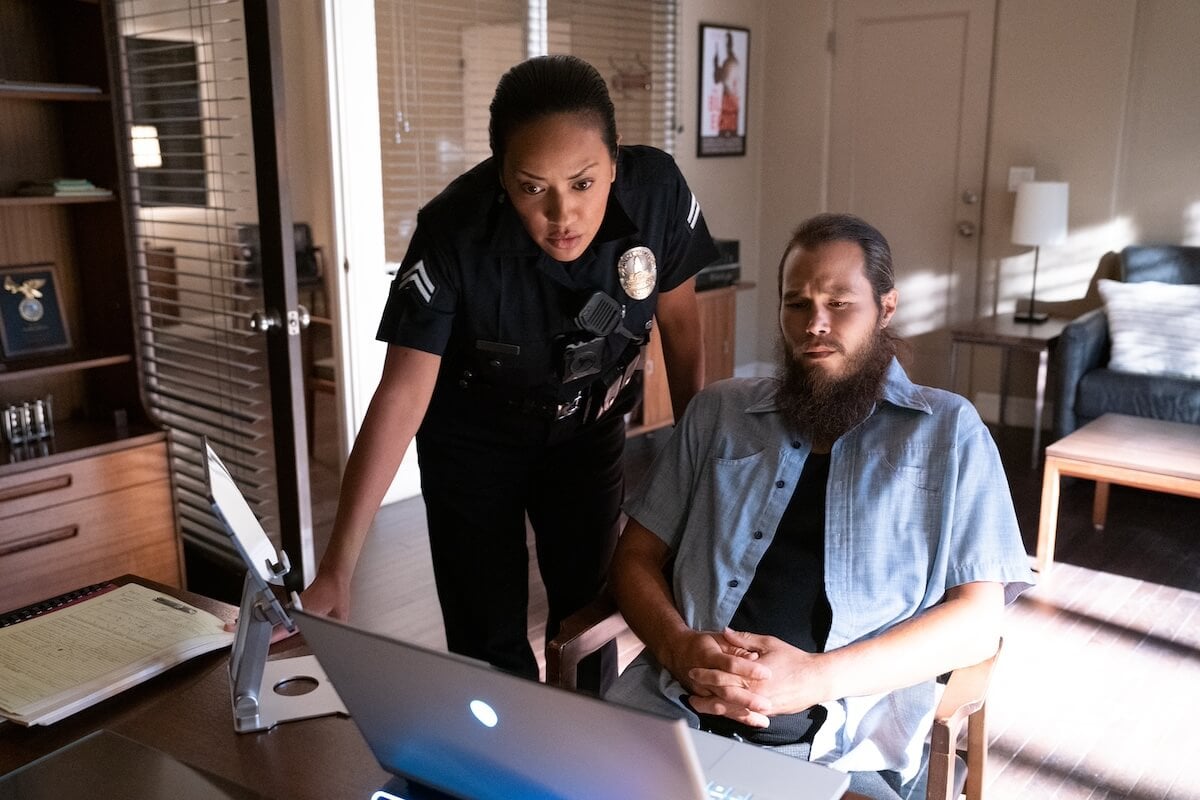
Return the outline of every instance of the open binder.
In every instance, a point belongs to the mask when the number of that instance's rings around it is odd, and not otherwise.
[[[139,583],[134,579],[122,579],[70,593],[0,617],[0,716],[23,725],[48,725],[121,692],[189,659],[231,645],[234,636],[219,617],[185,602],[168,592]]]

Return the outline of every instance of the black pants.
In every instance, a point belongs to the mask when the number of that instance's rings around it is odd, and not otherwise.
[[[527,513],[534,532],[539,568],[548,599],[547,641],[555,636],[562,620],[592,600],[604,583],[617,536],[623,489],[624,420],[615,414],[556,444],[497,444],[473,433],[471,424],[423,429],[416,439],[436,584],[450,650],[536,680],[539,669],[527,636],[528,566],[525,518]],[[610,644],[598,657],[582,663],[578,685],[593,691],[604,690],[616,675],[616,647]]]

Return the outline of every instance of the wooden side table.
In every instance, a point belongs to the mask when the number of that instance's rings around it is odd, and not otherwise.
[[[998,347],[1002,349],[999,424],[1002,430],[1005,424],[1009,374],[1009,358],[1013,349],[1037,354],[1039,361],[1037,375],[1031,469],[1037,469],[1040,461],[1040,442],[1045,389],[1048,369],[1049,348],[1071,320],[1051,318],[1041,324],[1016,322],[1011,314],[986,317],[952,327],[950,387],[955,388],[959,345],[963,343]]]

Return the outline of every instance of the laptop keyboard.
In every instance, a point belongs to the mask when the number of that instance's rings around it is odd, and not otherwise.
[[[748,792],[742,792],[732,787],[727,786],[714,781],[710,781],[707,786],[707,797],[711,800],[753,800],[753,794]]]

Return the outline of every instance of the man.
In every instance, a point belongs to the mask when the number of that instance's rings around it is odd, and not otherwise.
[[[895,357],[896,341],[887,328],[898,306],[890,250],[881,233],[856,217],[826,214],[799,226],[780,264],[782,365],[778,378],[722,381],[696,396],[640,491],[625,506],[630,519],[614,558],[610,580],[621,610],[647,648],[620,678],[607,698],[686,719],[691,723],[849,771],[854,791],[877,797],[924,797],[923,745],[936,703],[935,676],[983,660],[996,650],[1004,606],[1032,583],[1003,470],[991,436],[968,401],[951,393],[912,384]]]

